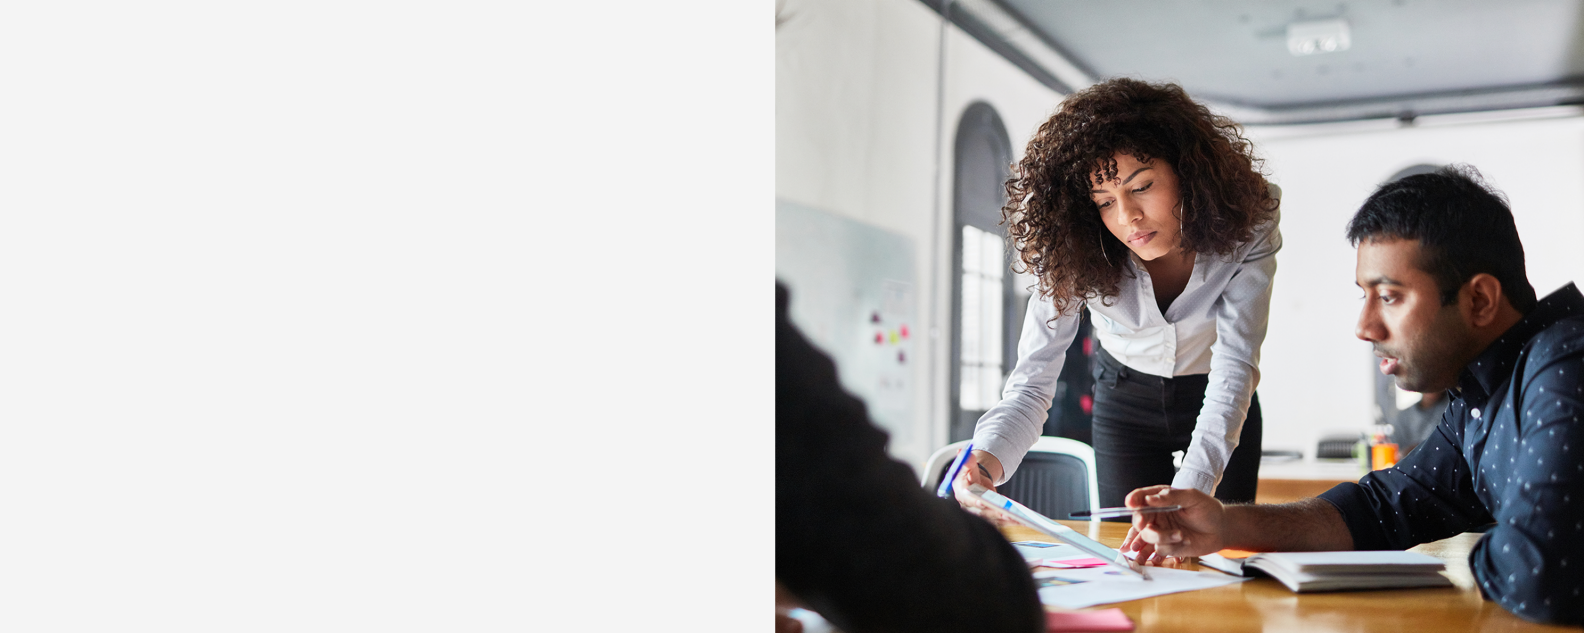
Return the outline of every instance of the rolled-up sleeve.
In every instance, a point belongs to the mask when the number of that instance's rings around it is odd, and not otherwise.
[[[1474,491],[1467,465],[1449,428],[1444,424],[1437,427],[1428,439],[1394,467],[1371,472],[1356,483],[1339,484],[1319,496],[1337,507],[1353,539],[1354,550],[1401,550],[1418,544],[1448,537],[1490,523],[1493,519]]]
[[[1039,438],[1065,362],[1066,351],[1076,336],[1081,320],[1078,306],[1058,318],[1053,302],[1034,293],[1030,298],[1018,346],[1018,359],[1005,384],[1001,401],[986,412],[977,423],[973,438],[974,449],[987,451],[999,460],[1004,470],[1002,478],[995,483],[999,486],[1013,475],[1027,451]]]

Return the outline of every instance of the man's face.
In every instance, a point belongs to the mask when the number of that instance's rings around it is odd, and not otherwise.
[[[1357,337],[1372,343],[1383,374],[1393,375],[1400,389],[1418,392],[1440,391],[1453,387],[1462,369],[1478,352],[1472,330],[1462,315],[1458,302],[1442,307],[1438,288],[1433,276],[1419,268],[1422,245],[1416,240],[1388,239],[1366,240],[1358,244],[1356,282],[1364,292],[1364,302],[1356,328]]]

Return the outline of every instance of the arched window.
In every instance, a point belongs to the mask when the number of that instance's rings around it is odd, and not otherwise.
[[[1005,184],[1010,174],[1010,145],[1005,127],[993,107],[980,101],[969,106],[959,121],[954,148],[954,268],[951,395],[953,412],[949,432],[951,442],[971,437],[974,425],[983,412],[998,402],[1005,377],[1016,357],[1016,342],[1022,304],[1009,266],[1013,255],[1007,247],[1000,214],[1005,201]]]

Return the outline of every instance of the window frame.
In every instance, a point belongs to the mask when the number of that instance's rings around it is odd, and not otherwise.
[[[959,119],[953,149],[953,169],[951,349],[950,359],[948,441],[958,441],[970,438],[979,417],[988,409],[966,409],[962,408],[963,280],[963,227],[967,225],[1003,238],[1001,333],[1001,383],[1015,362],[1017,340],[1023,309],[1016,283],[1019,277],[1009,269],[1016,252],[1005,241],[1006,233],[1001,224],[1001,209],[1006,200],[1005,184],[1011,173],[1011,148],[1005,125],[992,106],[980,100],[969,105]]]

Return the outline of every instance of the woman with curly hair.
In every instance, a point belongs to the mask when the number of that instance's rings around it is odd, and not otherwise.
[[[1177,86],[1115,78],[1070,95],[1036,133],[1006,186],[1009,202],[1002,211],[1022,267],[1038,278],[1038,292],[1031,297],[1018,349],[1020,355],[1004,389],[1003,400],[978,420],[968,481],[989,487],[1006,482],[1039,435],[1068,349],[1080,324],[1079,310],[1088,307],[1099,344],[1093,412],[1093,435],[1101,506],[1121,506],[1129,490],[1159,484],[1196,489],[1228,502],[1254,501],[1260,456],[1261,418],[1257,396],[1259,351],[1266,333],[1276,253],[1281,245],[1278,224],[1279,189],[1264,182],[1261,163],[1237,123],[1211,113]],[[1174,470],[1173,451],[1185,451],[1180,469]]]

